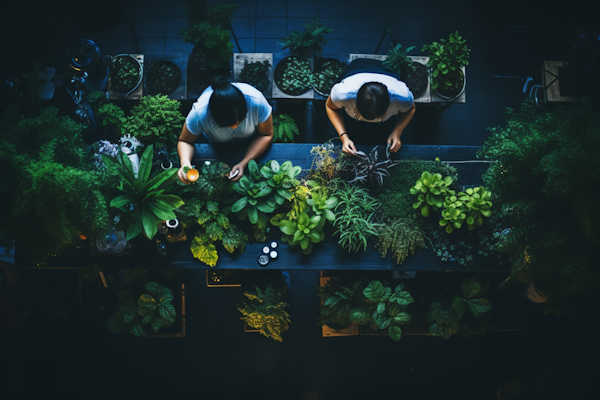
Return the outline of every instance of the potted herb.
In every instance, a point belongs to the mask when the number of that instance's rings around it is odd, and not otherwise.
[[[322,58],[316,63],[313,77],[312,86],[318,94],[324,97],[328,97],[331,90],[336,81],[346,68],[347,64],[335,58]]]
[[[164,60],[153,63],[147,70],[145,76],[146,88],[151,95],[164,95],[168,96],[175,92],[181,84],[182,76],[181,70],[174,62]]]
[[[412,46],[402,51],[402,45],[398,44],[389,51],[383,63],[384,67],[398,74],[413,94],[414,98],[417,99],[424,95],[428,87],[429,73],[428,66],[415,61],[408,56],[408,53],[416,47]]]
[[[311,88],[312,76],[310,59],[296,56],[287,56],[277,64],[275,68],[274,75],[275,84],[280,91],[289,96],[297,97],[307,93]]]
[[[449,39],[441,39],[439,43],[435,42],[430,45],[425,45],[422,50],[423,52],[427,51],[430,58],[428,63],[431,67],[431,89],[435,91],[439,96],[446,100],[452,101],[458,97],[464,92],[466,84],[466,78],[464,68],[468,63],[470,51],[465,44],[466,42],[457,32],[450,34]]]
[[[247,83],[253,86],[260,91],[264,93],[267,91],[271,82],[269,71],[271,67],[269,60],[249,62],[245,59],[244,64],[237,81]]]
[[[134,57],[128,54],[119,54],[121,55],[114,56],[110,65],[110,91],[124,98],[137,89],[140,84],[141,84],[143,76],[143,68],[139,61]]]
[[[285,309],[289,305],[282,301],[284,298],[284,290],[275,288],[270,282],[264,290],[253,284],[254,290],[246,291],[243,293],[246,298],[242,303],[237,305],[237,308],[243,316],[241,319],[252,328],[256,328],[261,334],[265,336],[281,342],[283,333],[289,329],[289,324],[291,323],[290,316]]]
[[[323,49],[327,42],[323,35],[330,33],[333,31],[332,29],[321,25],[318,17],[316,17],[308,23],[304,24],[305,30],[304,32],[296,31],[291,31],[289,36],[282,38],[283,49],[289,49],[292,54],[296,54],[302,56],[309,56],[310,54],[319,55],[323,52]]]
[[[345,273],[335,277],[322,277],[320,286],[317,295],[320,299],[320,315],[317,320],[317,324],[323,327],[328,336],[339,336],[346,335],[354,330],[358,335],[358,324],[351,319],[350,315],[353,310],[364,305],[365,301],[363,293],[366,283],[362,279],[358,279],[355,274]],[[355,329],[347,329],[353,326]]]

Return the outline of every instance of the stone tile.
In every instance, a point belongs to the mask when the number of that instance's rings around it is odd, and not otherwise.
[[[298,17],[310,17],[312,18],[318,16],[319,0],[305,0],[301,1],[295,0],[287,0],[287,18]]]
[[[232,28],[237,38],[252,39],[256,38],[256,18],[244,17],[234,17],[231,21]]]
[[[256,38],[261,39],[280,38],[286,35],[286,22],[285,18],[265,18],[261,17],[256,19]]]
[[[287,5],[285,1],[277,0],[256,0],[256,15],[259,17],[286,17],[287,13]]]
[[[256,39],[255,52],[260,53],[270,53],[283,52],[281,43],[281,39],[276,39]]]
[[[133,16],[129,18],[133,30],[138,38],[165,38],[166,17],[156,17],[152,16],[136,17]],[[127,28],[128,29],[126,24],[122,24]]]
[[[186,26],[187,22],[185,17],[166,17],[166,21],[165,36],[167,38],[180,38],[180,30]]]
[[[147,16],[165,16],[167,8],[167,0],[126,0],[126,4],[132,17]]]
[[[356,18],[348,20],[342,20],[344,25],[349,25],[349,31],[345,38],[352,39],[374,39],[379,41],[383,35],[387,27],[391,32],[393,37],[397,38],[398,35],[396,19],[383,18],[377,19]],[[388,34],[384,40],[384,41],[392,41]]]
[[[255,52],[255,44],[256,40],[253,38],[251,39],[238,39],[239,47],[240,45],[241,49],[236,45],[234,49],[234,52],[238,52],[251,53]],[[235,44],[235,41],[232,42]]]
[[[192,51],[194,46],[189,43],[184,43],[180,37],[179,39],[173,38],[165,38],[165,54],[190,54]]]

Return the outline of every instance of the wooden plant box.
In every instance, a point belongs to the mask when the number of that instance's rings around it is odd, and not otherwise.
[[[148,71],[154,63],[161,61],[169,61],[178,66],[181,72],[181,81],[179,87],[171,94],[168,97],[172,99],[181,100],[187,99],[187,55],[178,55],[174,54],[170,55],[166,54],[167,55],[146,55],[145,60],[147,67],[143,70]],[[146,80],[148,76],[145,72],[144,76],[143,85],[144,95],[150,95],[150,94],[146,87]]]
[[[273,84],[272,99],[297,99],[310,100],[314,99],[315,95],[314,89],[311,88],[306,92],[298,96],[293,96],[285,93],[280,90],[277,85],[276,80],[274,75],[273,78]],[[284,59],[289,56],[294,56],[293,54],[285,53],[273,53],[273,73],[277,65]],[[314,69],[314,57],[308,57],[311,71]]]
[[[556,103],[580,101],[583,97],[579,96],[561,96],[560,92],[559,67],[567,66],[568,62],[562,61],[544,61],[542,69],[542,87],[544,95],[544,101],[546,104],[551,103]]]
[[[359,325],[355,323],[343,329],[333,329],[326,325],[322,326],[322,337],[350,336],[354,336],[359,335]],[[323,277],[321,271],[320,283],[320,287],[324,287],[331,277]]]
[[[466,75],[466,67],[462,67],[463,75],[464,73],[465,85],[465,89],[461,95],[452,101],[450,101],[441,97],[433,90],[431,90],[431,102],[434,103],[447,103],[451,102],[455,103],[459,103],[463,104],[466,103],[466,86],[467,82]]]
[[[269,84],[267,88],[263,93],[265,97],[269,99],[273,97],[273,72],[274,68],[273,57],[273,53],[235,53],[233,57],[233,82],[239,82],[239,77],[245,65],[246,60],[248,63],[255,62],[263,62],[267,59],[271,65],[267,71],[267,75],[269,80]]]
[[[138,100],[142,98],[144,87],[143,89],[144,83],[144,77],[142,77],[142,81],[138,88],[127,97],[126,100]],[[111,84],[110,73],[107,84],[107,98],[113,100],[123,99],[119,95],[111,91]],[[142,74],[144,74],[144,58],[145,60],[144,54],[128,54],[131,56],[135,57],[140,63],[142,67]]]
[[[186,327],[185,304],[185,285],[181,283],[181,309],[180,328],[179,332],[175,333],[161,333],[161,331],[155,333],[150,331],[145,334],[144,337],[149,338],[185,338],[186,334]],[[178,322],[179,318],[177,318],[173,326],[179,325]],[[176,300],[178,297],[178,293],[173,293]],[[162,329],[167,329],[166,327]]]

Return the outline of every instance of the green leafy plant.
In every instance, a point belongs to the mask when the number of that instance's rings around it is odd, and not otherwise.
[[[432,323],[429,328],[429,333],[435,336],[440,336],[447,339],[455,333],[459,333],[464,324],[461,323],[457,314],[450,309],[445,309],[440,302],[434,302],[430,304],[430,312],[426,315],[426,320]]]
[[[475,278],[471,278],[462,282],[461,287],[463,297],[455,297],[453,301],[452,310],[457,313],[460,320],[466,311],[470,311],[474,317],[478,317],[482,313],[490,311],[493,305],[488,300],[481,298],[474,298],[485,291],[484,287],[482,287],[482,283]]]
[[[248,218],[253,225],[257,225],[259,229],[265,229],[267,226],[267,215],[275,211],[277,204],[271,193],[273,192],[274,188],[260,172],[257,163],[252,159],[248,165],[250,174],[242,176],[234,185],[234,190],[243,196],[232,205],[232,210],[237,216],[241,220]]]
[[[384,67],[398,74],[403,78],[412,74],[416,73],[417,69],[415,63],[407,54],[413,50],[414,50],[415,46],[412,46],[403,50],[401,44],[397,44],[389,50],[386,58],[383,62]]]
[[[329,60],[322,62],[315,71],[313,75],[312,82],[314,88],[322,94],[327,95],[330,93],[333,86],[346,67],[344,62],[334,59],[329,59]]]
[[[127,118],[125,118],[123,110],[118,106],[112,103],[102,104],[98,109],[99,114],[102,120],[102,125],[111,127],[117,135],[122,135],[123,131],[122,126],[127,122]]]
[[[353,183],[355,182],[363,184],[369,181],[376,189],[380,189],[383,185],[384,177],[389,176],[388,169],[394,166],[390,158],[383,160],[384,161],[379,160],[378,146],[375,146],[370,152],[368,156],[357,154],[358,160],[352,162],[352,167],[354,178],[348,182]]]
[[[131,116],[127,118],[123,126],[124,133],[130,133],[140,140],[143,144],[154,144],[156,148],[167,146],[171,148],[176,146],[180,131],[185,119],[179,110],[181,103],[162,95],[143,97],[138,105],[133,107],[131,111]]]
[[[332,32],[332,29],[321,25],[318,17],[316,17],[308,23],[304,24],[305,32],[295,31],[291,31],[290,34],[282,39],[281,45],[283,45],[283,49],[289,49],[291,53],[296,53],[300,55],[306,56],[312,53],[318,55],[322,53],[324,47],[327,43],[327,40],[322,36]]]
[[[446,233],[452,233],[454,228],[456,229],[460,229],[466,218],[465,210],[466,208],[462,200],[461,200],[455,196],[455,191],[449,190],[446,197],[443,202],[444,208],[441,213],[442,218],[439,222],[439,225],[445,227]]]
[[[198,179],[194,182],[188,185],[177,180],[177,193],[182,197],[200,197],[204,200],[221,201],[225,201],[233,190],[233,183],[227,178],[230,168],[225,164],[221,162],[205,163],[198,169],[199,173]],[[189,171],[190,167],[184,167],[184,172]]]
[[[470,51],[465,45],[466,41],[456,31],[454,34],[450,34],[449,39],[441,39],[440,43],[434,42],[433,44],[423,46],[422,52],[427,52],[430,58],[428,64],[432,67],[431,80],[431,90],[441,89],[445,91],[453,91],[461,88],[464,80],[461,68],[469,64],[468,62]]]
[[[207,7],[205,0],[185,0],[183,4],[184,11],[188,22],[188,24],[193,24],[203,21],[205,21],[213,25],[223,28],[227,28],[230,19],[234,11],[238,8],[238,4],[217,4]]]
[[[469,230],[473,230],[477,226],[481,226],[483,223],[483,217],[490,217],[491,213],[490,209],[492,205],[491,201],[489,201],[491,197],[491,192],[487,191],[483,186],[466,189],[466,193],[460,192],[459,194],[459,198],[465,206],[466,210],[466,220]]]
[[[267,73],[271,65],[269,60],[259,61],[249,63],[245,59],[243,68],[241,71],[239,76],[238,81],[247,83],[253,86],[257,89],[262,92],[266,91],[269,86],[270,82],[270,77]]]
[[[241,305],[237,305],[237,308],[243,315],[242,319],[251,327],[258,329],[262,335],[272,338],[278,341],[283,341],[282,337],[282,333],[288,330],[291,322],[290,315],[284,310],[289,305],[282,301],[283,297],[282,291],[275,288],[270,283],[265,290],[261,290],[258,286],[254,285],[254,291],[246,291],[242,294],[248,298]]]
[[[547,304],[550,310],[595,289],[600,281],[600,271],[597,266],[595,250],[600,244],[600,209],[596,206],[597,188],[600,183],[600,167],[595,161],[594,148],[600,144],[600,113],[596,104],[587,99],[571,106],[559,107],[550,111],[539,111],[532,99],[527,99],[519,110],[506,110],[506,123],[502,126],[490,128],[490,135],[478,155],[494,161],[483,176],[486,189],[494,193],[494,204],[500,206],[511,232],[501,237],[497,247],[508,255],[513,275],[523,281],[536,280],[535,286],[547,296]]]
[[[310,198],[307,198],[306,202],[308,206],[312,207],[312,211],[317,215],[323,215],[324,218],[331,222],[335,222],[335,215],[333,211],[337,206],[339,202],[338,198],[334,196],[329,196],[325,193],[320,191],[313,191]]]
[[[277,85],[282,91],[290,95],[297,96],[309,90],[311,86],[312,78],[312,74],[309,60],[305,58],[290,56],[280,62],[277,66],[275,72],[275,77]]]
[[[402,263],[409,255],[414,253],[418,249],[425,247],[425,233],[422,228],[417,222],[415,216],[412,217],[389,220],[381,224],[377,228],[377,232],[379,239],[376,249],[380,252],[381,256],[385,258],[389,249],[397,264]]]
[[[150,179],[152,164],[153,145],[149,145],[144,151],[141,159],[137,178],[135,177],[130,160],[126,155],[120,154],[120,160],[105,155],[101,155],[108,169],[119,175],[121,180],[117,189],[125,193],[112,199],[110,205],[124,212],[124,217],[121,221],[121,226],[125,226],[127,231],[127,240],[134,238],[143,230],[147,238],[153,238],[158,229],[157,225],[165,220],[175,219],[176,217],[173,211],[185,203],[177,196],[169,194],[164,194],[165,190],[175,183],[177,170],[173,169],[166,170]]]
[[[425,170],[417,181],[415,185],[409,190],[412,195],[418,194],[417,201],[413,203],[412,207],[415,209],[421,207],[421,214],[426,218],[430,213],[430,209],[436,211],[443,206],[442,205],[449,190],[448,188],[453,181],[451,177],[447,176],[443,178],[441,174],[437,173],[431,174]]]
[[[375,221],[375,213],[379,208],[381,204],[379,201],[369,195],[367,190],[359,187],[353,184],[344,184],[336,194],[339,201],[335,209],[335,218],[334,225],[336,229],[335,235],[339,235],[339,243],[345,250],[357,252],[361,249],[366,252],[367,245],[367,241],[370,236],[377,236],[377,229],[378,225]]]
[[[286,219],[286,214],[277,214],[270,220],[271,224],[279,227],[283,234],[282,241],[292,246],[300,245],[303,254],[308,255],[312,252],[314,243],[318,243],[324,240],[324,234],[323,230],[327,220],[324,216],[318,215],[310,215],[306,212],[302,212],[296,220],[292,220]]]
[[[231,38],[231,32],[226,28],[221,28],[206,21],[201,21],[187,26],[182,29],[181,33],[184,43],[191,43],[199,49],[200,53],[204,55],[205,60],[210,67],[216,69],[223,68],[228,65],[228,60],[232,58],[234,45],[230,42]]]
[[[294,167],[291,161],[287,161],[280,165],[277,161],[272,160],[260,168],[260,172],[263,177],[267,179],[267,183],[274,189],[272,192],[273,198],[277,205],[281,205],[290,200],[292,196],[291,192],[293,187],[299,185],[299,182],[296,178],[300,173],[302,169],[298,166]]]
[[[364,295],[369,302],[368,311],[363,308],[354,309],[351,313],[351,319],[359,323],[364,322],[368,319],[370,322],[371,328],[377,330],[388,329],[388,334],[394,341],[398,341],[401,337],[402,333],[400,326],[411,322],[411,316],[405,311],[408,305],[415,301],[408,291],[404,290],[404,284],[400,284],[392,291],[391,287],[384,286],[380,281],[375,280],[370,282],[363,291]]]
[[[35,117],[23,118],[12,108],[8,108],[0,119],[0,166],[2,170],[0,177],[0,193],[4,211],[0,215],[0,236],[4,245],[10,246],[16,238],[19,244],[21,253],[30,257],[32,264],[45,265],[51,257],[64,251],[66,247],[80,241],[80,235],[88,236],[102,233],[111,226],[108,202],[104,195],[116,182],[116,176],[106,170],[100,171],[95,168],[92,155],[85,150],[85,144],[81,136],[81,125],[67,117],[59,116],[58,108],[42,108]]]
[[[322,326],[327,325],[333,328],[343,328],[350,325],[354,322],[350,318],[351,311],[364,306],[365,298],[362,292],[365,286],[364,281],[356,278],[353,274],[346,273],[341,276],[332,278],[322,287],[318,287],[319,293],[316,295],[321,299],[320,308],[320,315],[317,320],[317,324]]]
[[[274,142],[281,142],[285,143],[294,142],[294,138],[300,134],[299,130],[295,121],[292,116],[285,114],[281,114],[273,117],[274,137]]]
[[[113,58],[110,67],[111,84],[110,89],[115,93],[124,94],[134,89],[140,81],[141,71],[140,64],[130,56],[121,56]]]

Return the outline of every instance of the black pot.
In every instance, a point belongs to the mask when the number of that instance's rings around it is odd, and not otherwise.
[[[153,64],[148,68],[145,79],[145,86],[149,93],[153,95],[170,95],[178,89],[181,83],[182,75],[180,68],[174,63],[170,61],[162,60],[164,61],[159,61]]]
[[[295,59],[300,59],[301,57],[292,56],[288,56],[280,61],[275,68],[274,75],[274,79],[277,86],[282,92],[288,95],[293,96],[299,96],[307,92],[311,89],[311,85],[309,84],[304,88],[298,89],[293,91],[287,90],[282,89],[281,84],[283,77],[284,73],[291,61]]]
[[[438,87],[435,91],[439,96],[446,100],[452,101],[461,96],[465,89],[466,85],[466,77],[461,69],[460,72],[456,77],[456,81],[459,81],[462,77],[462,86],[458,85],[455,87],[448,90],[441,89]]]

